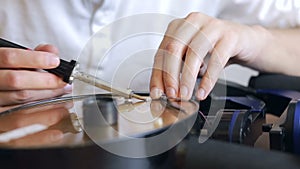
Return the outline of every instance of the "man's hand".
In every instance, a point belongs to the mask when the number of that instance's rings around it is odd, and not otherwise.
[[[43,69],[49,69],[57,67],[59,65],[58,50],[54,46],[50,45],[40,45],[33,50],[34,51],[20,49],[8,48],[0,48],[0,106],[23,103],[36,100],[48,98],[56,96],[62,95],[71,91],[71,87],[66,85],[60,78],[50,73],[40,70]]]
[[[192,95],[195,83],[198,75],[202,75],[202,79],[196,93],[197,99],[202,100],[206,98],[214,86],[221,72],[227,64],[233,63],[237,63],[245,65],[251,65],[264,47],[263,37],[265,33],[263,28],[259,26],[251,26],[243,25],[227,21],[217,19],[200,13],[192,13],[185,18],[175,20],[170,23],[157,53],[155,57],[150,86],[150,93],[152,98],[160,97],[163,92],[170,98],[180,97],[184,99],[190,99]],[[208,54],[210,55],[207,62],[205,62]]]

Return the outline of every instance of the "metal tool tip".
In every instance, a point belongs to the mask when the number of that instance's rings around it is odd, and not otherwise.
[[[137,94],[132,94],[131,97],[141,100],[146,101],[144,102],[148,102],[152,100],[151,99],[150,97],[142,96],[141,96]]]

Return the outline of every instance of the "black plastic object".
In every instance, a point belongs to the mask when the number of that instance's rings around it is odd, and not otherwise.
[[[216,140],[209,140],[202,144],[197,143],[197,138],[190,138],[186,145],[187,149],[186,156],[184,161],[186,165],[184,168],[191,169],[197,169],[201,168],[208,169],[234,169],[238,168],[249,169],[281,169],[285,168],[292,169],[299,169],[300,167],[299,157],[289,154],[276,151],[268,151],[261,149],[248,147],[235,144],[229,144],[225,142],[221,142]]]
[[[279,74],[274,74],[262,73],[257,76],[253,77],[249,80],[249,87],[251,87],[255,89],[270,89],[285,90],[289,90],[300,91],[300,77],[294,76],[290,76]]]
[[[77,61],[72,60],[69,62],[66,61],[62,59],[60,59],[60,63],[58,67],[51,69],[43,69],[62,78],[64,82],[71,84],[72,82],[72,80],[70,78],[75,67],[77,63],[75,62]]]
[[[51,69],[43,69],[50,73],[54,74],[63,79],[64,82],[68,83],[72,83],[72,79],[70,79],[71,76],[74,69],[76,65],[76,61],[72,60],[69,62],[66,61],[62,59],[60,59],[60,63],[58,67]],[[15,43],[9,41],[2,38],[0,38],[0,47],[3,47],[14,48],[22,49],[31,50],[28,48]]]
[[[23,49],[30,49],[23,46],[17,44],[9,41],[2,38],[0,38],[0,47],[14,48]]]
[[[243,144],[246,137],[250,132],[250,126],[252,122],[252,117],[250,112],[246,110],[242,110],[228,111],[224,110],[222,114],[223,114],[221,118],[220,122],[217,128],[214,133],[213,132],[212,138],[219,140],[223,140],[225,141],[239,143]]]
[[[299,111],[300,106],[300,102],[298,101],[292,101],[287,109],[287,110],[281,117],[281,118],[286,120],[281,124],[274,124],[271,129],[269,133],[270,133],[269,138],[270,136],[270,148],[272,149],[281,150],[294,153],[299,155],[300,153],[300,143],[299,145],[300,133],[299,135],[300,127],[299,123],[300,117],[300,109]]]

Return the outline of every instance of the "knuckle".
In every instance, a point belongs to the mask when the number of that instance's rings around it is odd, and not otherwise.
[[[197,42],[195,41],[193,41],[189,44],[187,52],[187,56],[189,56],[190,58],[191,55],[195,57],[200,61],[202,62],[204,58],[208,52],[211,47],[212,46],[208,40],[206,41],[208,42],[202,42],[201,45]]]
[[[221,19],[212,18],[209,20],[209,24],[213,25],[214,27],[218,27],[222,28],[223,24],[224,26],[224,21],[220,20]]]
[[[235,36],[236,34],[236,30],[232,29],[233,28],[230,28],[226,29],[226,34],[228,34],[230,36]]]
[[[0,53],[2,54],[1,59],[2,64],[5,66],[14,66],[16,62],[16,54],[17,56],[16,52],[15,52],[12,50],[4,50]]]
[[[189,21],[193,21],[199,18],[200,16],[201,18],[201,13],[197,12],[192,12],[188,14],[185,19]]]
[[[32,95],[31,95],[30,91],[26,90],[20,90],[22,91],[17,91],[15,94],[16,99],[15,97],[15,99],[18,103],[22,103],[30,101],[32,99]]]
[[[197,42],[193,41],[188,45],[188,51],[192,53],[196,53],[195,54],[200,50],[201,50],[201,44],[200,46]]]
[[[176,28],[181,22],[181,19],[175,19],[171,21],[168,25],[168,30],[172,30]]]
[[[174,41],[170,41],[170,42],[166,44],[165,49],[167,52],[172,54],[176,55],[180,54],[180,46],[181,46],[178,42]]]
[[[56,88],[61,86],[59,82],[59,79],[53,75],[51,74],[50,73],[48,78],[45,77],[45,86],[49,88]]]
[[[237,40],[238,38],[238,34],[235,30],[231,29],[227,29],[225,34],[227,38],[233,41]]]
[[[8,87],[10,87],[14,89],[17,89],[21,87],[22,82],[21,80],[22,76],[16,72],[12,71],[9,71],[6,75],[6,81],[8,85]]]
[[[177,77],[174,75],[167,72],[163,72],[163,79],[165,86],[170,87],[176,88],[178,85],[179,84],[178,77]]]
[[[204,20],[209,20],[207,21],[213,20],[213,17],[209,16],[199,12],[193,12],[189,13],[185,18],[185,22],[186,21],[190,23],[194,23]]]
[[[179,18],[180,19],[175,19],[170,22],[167,27],[167,29],[164,36],[167,37],[172,38],[175,34],[176,36],[176,33],[181,24],[185,21],[184,20]]]
[[[45,80],[45,85],[48,86],[53,86],[54,82],[53,78],[50,77]]]

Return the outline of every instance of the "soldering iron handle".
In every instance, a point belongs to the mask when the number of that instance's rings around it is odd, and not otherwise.
[[[62,59],[60,59],[60,63],[58,67],[51,69],[43,69],[62,78],[63,81],[67,83],[72,83],[71,77],[73,70],[77,64],[76,61],[72,60],[69,62],[66,61]],[[3,47],[14,48],[22,49],[31,50],[28,48],[15,43],[9,41],[2,38],[0,38],[0,47]]]
[[[77,61],[72,60],[69,62],[66,61],[62,59],[60,59],[60,63],[58,67],[51,69],[43,69],[62,78],[63,81],[67,83],[71,84],[72,82],[71,78],[70,78],[75,67],[77,63],[75,62]]]
[[[23,49],[30,50],[30,49],[15,43],[9,41],[2,38],[0,38],[0,47],[14,48]]]

